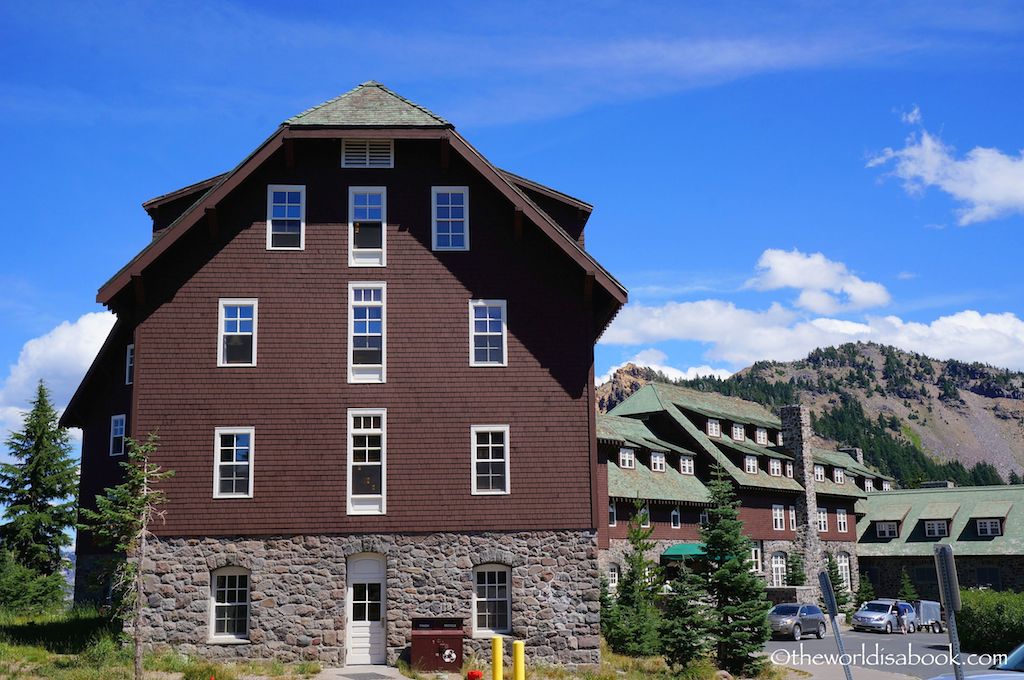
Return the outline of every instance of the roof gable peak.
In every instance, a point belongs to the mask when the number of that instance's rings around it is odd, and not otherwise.
[[[369,80],[340,95],[308,109],[286,120],[284,124],[292,126],[354,127],[453,127],[449,122],[426,108],[396,93],[377,81]]]

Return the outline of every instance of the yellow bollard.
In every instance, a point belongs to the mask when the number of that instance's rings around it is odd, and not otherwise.
[[[503,640],[499,635],[492,637],[492,680],[503,680]]]
[[[512,642],[513,650],[513,680],[525,680],[525,642],[520,640]]]

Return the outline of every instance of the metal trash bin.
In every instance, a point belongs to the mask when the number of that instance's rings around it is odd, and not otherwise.
[[[411,666],[418,671],[435,671],[460,672],[463,662],[463,618],[412,618],[412,629]]]

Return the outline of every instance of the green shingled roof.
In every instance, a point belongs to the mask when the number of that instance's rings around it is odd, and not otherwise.
[[[867,494],[857,486],[851,477],[845,484],[837,484],[833,480],[826,477],[825,481],[815,481],[815,488],[817,494],[846,497],[859,498],[866,498]]]
[[[754,402],[713,392],[706,392],[660,383],[650,383],[662,399],[670,401],[683,410],[689,410],[709,417],[731,420],[777,429],[781,428],[781,421],[767,409]]]
[[[794,460],[792,456],[783,450],[776,447],[769,448],[757,445],[749,440],[737,441],[724,434],[720,437],[711,440],[721,447],[729,448],[740,453],[778,459],[791,462]]]
[[[293,126],[366,127],[452,127],[449,122],[425,108],[404,98],[375,81],[368,81],[337,97],[309,109],[284,122]]]
[[[940,543],[952,545],[956,555],[1014,555],[1024,553],[1024,485],[901,490],[871,493],[866,506],[866,514],[858,522],[858,555],[865,557],[882,557],[933,556],[933,545]],[[927,515],[948,514],[954,505],[959,506],[950,524],[950,536],[940,539],[926,538],[922,519]],[[1006,510],[1002,537],[982,537],[977,534],[976,519],[990,517],[987,513]],[[905,509],[906,513],[901,526],[899,538],[879,539],[872,522],[896,519]]]
[[[608,497],[619,498],[638,498],[648,500],[684,503],[708,503],[708,492],[703,483],[694,475],[684,475],[668,465],[665,472],[654,472],[639,462],[634,469],[620,469],[614,460],[608,463]]]
[[[893,479],[865,465],[860,463],[848,453],[817,448],[812,448],[812,454],[815,462],[843,468],[856,475],[868,478],[875,478],[886,479],[892,481]]]

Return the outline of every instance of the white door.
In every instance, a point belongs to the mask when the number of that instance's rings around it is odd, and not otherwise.
[[[385,604],[386,600],[385,556],[373,553],[361,553],[348,558],[347,568],[348,594],[347,658],[346,665],[384,664],[386,660]]]

